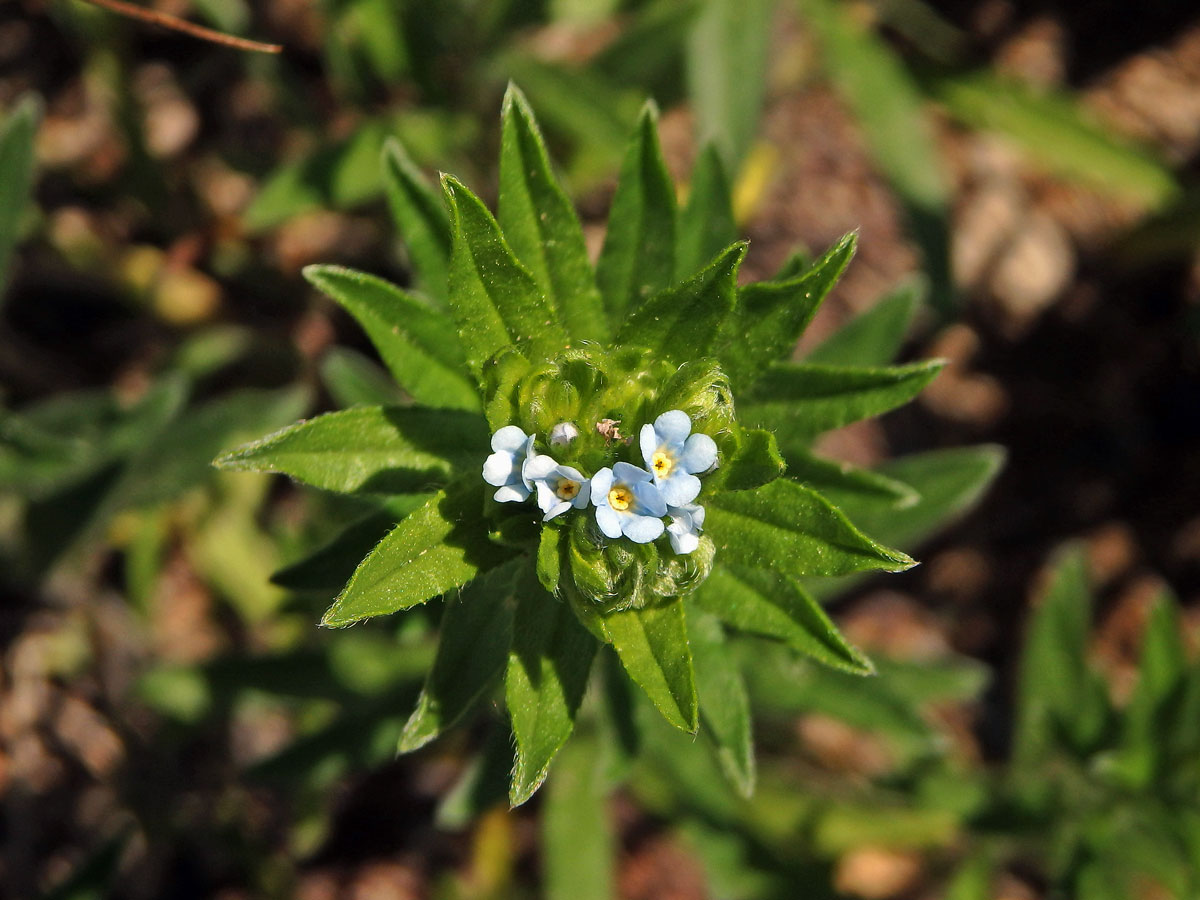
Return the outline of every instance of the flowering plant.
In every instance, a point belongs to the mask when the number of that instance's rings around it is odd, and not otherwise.
[[[305,421],[220,457],[222,467],[281,472],[325,490],[403,498],[401,519],[363,560],[322,620],[334,628],[445,598],[439,648],[420,700],[401,737],[401,750],[419,748],[453,724],[501,678],[517,749],[509,799],[516,805],[533,795],[573,728],[597,649],[605,644],[668,721],[687,732],[705,727],[736,785],[752,790],[753,761],[745,689],[724,650],[727,629],[771,636],[844,670],[869,674],[871,663],[841,637],[801,579],[910,567],[912,559],[869,538],[812,485],[831,484],[912,501],[912,492],[881,476],[831,464],[810,452],[814,435],[908,402],[937,373],[940,362],[888,367],[787,362],[797,339],[852,256],[856,238],[849,234],[812,264],[794,263],[770,281],[738,287],[737,275],[747,244],[734,241],[729,191],[715,152],[702,155],[682,216],[659,153],[653,108],[644,110],[623,164],[603,248],[593,269],[575,211],[553,175],[541,136],[523,96],[511,87],[504,103],[498,217],[454,177],[442,176],[444,208],[396,144],[385,156],[393,207],[421,284],[417,292],[339,267],[311,266],[305,276],[356,316],[413,404],[354,407]],[[699,693],[693,655],[705,659]]]

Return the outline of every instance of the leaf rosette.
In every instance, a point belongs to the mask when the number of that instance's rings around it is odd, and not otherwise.
[[[322,621],[334,628],[445,598],[439,650],[400,747],[413,750],[448,729],[501,680],[517,748],[509,799],[521,804],[542,784],[553,758],[571,734],[598,646],[609,644],[627,674],[670,723],[710,737],[731,779],[744,793],[754,788],[747,703],[719,710],[698,693],[692,652],[721,675],[721,696],[746,698],[739,671],[726,649],[726,631],[775,639],[844,671],[869,675],[871,663],[843,638],[812,595],[813,579],[909,568],[912,558],[865,535],[846,513],[866,516],[909,543],[975,497],[997,467],[991,450],[951,490],[936,479],[949,463],[914,461],[910,482],[825,460],[811,451],[816,435],[909,402],[942,366],[938,360],[888,367],[915,301],[903,292],[830,340],[815,363],[788,361],[797,340],[853,255],[856,237],[849,234],[813,262],[792,261],[773,280],[738,286],[746,244],[734,240],[729,188],[715,151],[703,153],[683,211],[661,159],[653,107],[644,109],[623,163],[602,250],[593,268],[576,212],[554,175],[540,132],[520,91],[510,87],[503,109],[498,215],[452,176],[442,176],[442,202],[395,143],[384,152],[389,200],[409,248],[419,290],[405,290],[369,275],[333,266],[310,266],[304,275],[358,320],[412,404],[359,405],[304,421],[224,455],[219,466],[281,472],[319,488],[353,494],[376,505],[396,522],[355,569]],[[346,549],[322,548],[313,559],[342,559]],[[926,483],[938,493],[927,506],[921,498]]]

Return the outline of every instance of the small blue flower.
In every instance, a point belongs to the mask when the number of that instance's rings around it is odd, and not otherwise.
[[[623,535],[636,543],[648,543],[661,536],[665,528],[661,517],[666,514],[666,503],[660,491],[653,483],[649,472],[625,462],[617,462],[613,468],[601,468],[591,479],[591,500],[596,509],[596,521],[602,532],[613,540]]]
[[[705,507],[693,504],[688,504],[680,507],[668,506],[667,513],[671,520],[666,529],[671,545],[676,554],[690,554],[699,546],[699,534],[705,518]]]
[[[701,485],[695,474],[705,472],[714,466],[717,460],[717,447],[712,438],[702,433],[691,434],[691,420],[683,410],[671,410],[660,415],[653,424],[645,424],[640,431],[640,447],[645,461],[666,502],[671,506],[680,507],[690,503],[699,495]]]
[[[559,515],[573,506],[577,509],[586,508],[589,498],[589,480],[573,467],[559,464],[548,455],[536,454],[527,457],[522,469],[522,478],[534,486],[537,496],[537,502],[544,514],[543,521],[547,521]]]
[[[499,487],[493,497],[500,502],[516,502],[526,500],[532,491],[532,484],[523,476],[522,471],[526,459],[533,454],[534,437],[526,435],[522,429],[513,424],[499,429],[491,438],[491,446],[494,452],[486,459],[483,469],[483,477],[486,483]]]

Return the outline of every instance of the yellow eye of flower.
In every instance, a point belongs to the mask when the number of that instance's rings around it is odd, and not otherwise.
[[[618,511],[624,511],[628,509],[631,504],[633,499],[631,491],[622,486],[618,486],[611,489],[608,494],[608,501],[611,508]]]
[[[655,453],[652,458],[652,467],[654,471],[660,478],[668,476],[674,464],[674,460],[666,453],[660,450]]]
[[[555,492],[558,498],[564,500],[571,500],[575,498],[579,492],[580,488],[580,484],[573,480],[564,478],[559,480],[556,485]]]

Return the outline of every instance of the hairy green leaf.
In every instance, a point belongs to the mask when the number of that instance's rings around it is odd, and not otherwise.
[[[887,296],[866,312],[852,319],[806,356],[806,362],[814,364],[854,366],[882,366],[892,362],[903,343],[914,313],[927,289],[923,279],[915,279]]]
[[[725,634],[719,620],[712,615],[701,613],[689,615],[687,624],[690,649],[693,653],[701,719],[706,733],[713,742],[721,768],[740,794],[748,798],[754,793],[756,770],[749,702],[740,670],[728,651]]]
[[[730,459],[723,461],[717,471],[706,477],[710,489],[735,490],[750,490],[770,482],[784,473],[786,465],[780,454],[773,434],[764,430],[742,428],[737,450]]]
[[[753,491],[732,492],[710,497],[705,529],[716,541],[718,558],[725,564],[765,568],[794,577],[809,575],[839,575],[874,569],[901,571],[916,564],[904,553],[884,547],[864,535],[842,513],[817,493],[785,479],[778,479]]]
[[[446,174],[443,185],[451,214],[453,241],[450,271],[450,301],[470,369],[479,378],[486,362],[511,344],[538,358],[552,358],[568,345],[567,336],[534,280],[512,254],[501,233],[496,221],[483,203],[457,180]]]
[[[510,84],[504,100],[498,218],[503,233],[515,255],[530,271],[538,285],[558,314],[572,340],[608,341],[609,331],[604,309],[587,253],[582,230],[575,208],[553,174],[545,145],[530,107],[518,88]]]
[[[423,746],[454,724],[498,681],[504,669],[513,635],[513,608],[519,595],[517,585],[521,578],[520,563],[514,561],[489,572],[446,598],[446,607],[442,617],[436,656],[415,709],[405,726],[398,745],[398,753],[410,752]]]
[[[744,423],[773,429],[786,454],[791,446],[831,429],[883,413],[912,400],[945,365],[944,361],[934,360],[888,368],[858,368],[786,363],[777,364],[766,371],[749,394],[740,399],[739,410]]]
[[[627,673],[646,693],[668,722],[680,729],[694,733],[697,728],[697,701],[691,655],[689,651],[683,605],[678,597],[656,606],[613,612],[598,618],[597,623],[607,642],[612,645]]]
[[[389,370],[404,389],[420,402],[429,406],[473,410],[480,409],[479,395],[465,373],[465,355],[453,322],[443,313],[418,297],[374,276],[337,266],[315,265],[304,268],[303,274],[316,287],[344,307],[365,330]]]
[[[329,627],[342,627],[366,618],[387,614],[421,604],[456,587],[463,585],[507,559],[513,552],[492,543],[488,536],[488,523],[482,516],[483,498],[481,487],[472,479],[469,485],[438,493],[426,504],[399,523],[360,564],[346,586],[323,617],[322,624]]]
[[[786,280],[751,284],[739,289],[734,313],[727,322],[718,342],[717,354],[736,391],[741,391],[753,384],[763,370],[791,353],[800,336],[853,257],[857,242],[857,233],[848,233],[810,267]]]
[[[430,490],[468,468],[474,468],[488,446],[488,430],[481,416],[467,412],[392,406],[365,406],[329,413],[291,426],[219,457],[216,466],[237,470],[280,472],[318,488],[346,493],[410,493]]]
[[[678,364],[707,355],[734,305],[737,272],[746,250],[746,243],[740,242],[728,248],[702,271],[685,282],[662,291],[643,304],[627,317],[618,335],[618,344],[641,346],[654,351],[657,358],[673,361]]]
[[[623,322],[628,311],[640,308],[643,301],[671,285],[675,269],[676,203],[674,186],[663,162],[657,134],[657,112],[650,104],[644,108],[622,164],[617,189],[611,205],[606,236],[596,269],[596,280],[603,297],[609,320],[614,326]]]
[[[449,262],[451,249],[451,234],[449,216],[441,199],[408,155],[401,143],[394,138],[389,138],[384,145],[382,160],[385,189],[392,216],[408,251],[418,284],[431,296],[444,303],[447,295]]]
[[[827,665],[853,674],[864,675],[874,674],[874,667],[866,656],[846,641],[818,603],[792,579],[768,570],[718,565],[694,596],[694,602],[701,608],[717,616],[729,626],[738,630],[780,640],[797,651],[808,655]]]
[[[517,745],[517,753],[509,798],[513,807],[522,804],[536,791],[546,777],[551,762],[572,732],[575,715],[583,696],[597,642],[582,626],[566,602],[555,598],[541,588],[533,577],[525,577],[515,613],[514,637],[506,677],[506,700]]]
[[[737,234],[733,211],[730,184],[720,157],[714,145],[710,144],[705,147],[696,163],[692,176],[688,200],[678,224],[676,260],[676,279],[688,278],[736,240]]]
[[[0,196],[0,301],[7,283],[9,265],[19,234],[22,217],[27,207],[33,179],[35,134],[42,107],[35,96],[29,95],[22,98],[0,126]]]

